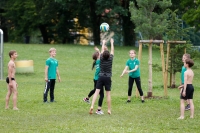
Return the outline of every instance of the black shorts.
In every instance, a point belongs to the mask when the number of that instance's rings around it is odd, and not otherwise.
[[[188,99],[193,99],[194,88],[192,84],[187,84],[186,89],[186,96],[184,97],[182,96],[183,90],[182,88],[182,90],[180,98],[181,99],[187,100]]]
[[[112,80],[111,82],[111,77],[106,77],[100,76],[97,82],[96,88],[99,89],[101,89],[102,90],[105,85],[105,90],[107,91],[111,91],[111,84]]]
[[[6,81],[9,85],[9,78],[7,76]],[[16,80],[13,78],[11,78],[11,80]]]

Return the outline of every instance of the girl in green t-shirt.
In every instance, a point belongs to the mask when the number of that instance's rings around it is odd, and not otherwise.
[[[94,61],[92,66],[92,70],[93,70],[95,66],[96,69],[94,75],[94,80],[93,78],[94,83],[94,87],[93,90],[90,91],[87,97],[86,97],[82,100],[88,103],[90,103],[89,98],[95,93],[96,89],[96,85],[99,78],[100,66],[100,52],[98,48],[96,46],[95,48],[96,52],[94,53],[92,57]],[[104,114],[102,110],[101,109],[103,101],[104,95],[104,90],[102,89],[99,94],[100,94],[99,100],[98,103],[98,108],[96,112],[96,114],[100,114],[98,115]]]
[[[134,81],[136,82],[137,88],[139,92],[141,97],[142,103],[144,102],[143,92],[141,86],[140,74],[139,63],[140,63],[138,59],[134,57],[136,56],[136,54],[135,50],[130,50],[129,53],[130,59],[127,60],[126,65],[120,77],[123,77],[124,74],[129,74],[128,89],[128,98],[127,103],[131,102],[132,89]]]

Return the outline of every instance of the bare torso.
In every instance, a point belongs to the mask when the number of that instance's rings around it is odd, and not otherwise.
[[[13,60],[10,60],[8,64],[8,78],[10,75],[11,78],[15,78],[15,70],[16,72],[15,68],[15,64]]]
[[[185,76],[187,76],[187,79],[186,84],[192,84],[193,79],[194,75],[193,71],[191,69],[187,69],[185,72]]]

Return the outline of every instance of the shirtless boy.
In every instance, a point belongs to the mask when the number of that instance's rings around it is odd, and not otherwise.
[[[10,61],[8,63],[8,77],[6,79],[8,91],[6,95],[6,100],[5,109],[9,109],[9,102],[11,94],[13,93],[13,110],[18,110],[17,105],[17,94],[18,96],[17,87],[17,83],[15,79],[15,64],[14,62],[17,57],[17,52],[15,50],[11,50],[9,53]]]
[[[184,119],[184,114],[185,108],[184,101],[188,99],[190,106],[190,118],[193,118],[194,116],[194,109],[193,98],[194,88],[192,84],[193,79],[194,75],[194,74],[191,68],[194,64],[193,60],[189,59],[186,59],[184,63],[184,65],[186,68],[187,69],[184,74],[184,86],[181,93],[180,100],[181,98],[180,102],[180,106],[181,116],[177,119]]]

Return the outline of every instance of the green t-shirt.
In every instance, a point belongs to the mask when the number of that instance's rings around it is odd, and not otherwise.
[[[51,57],[47,59],[46,62],[46,66],[48,66],[48,79],[56,79],[56,71],[58,66],[58,62],[55,58],[51,58]]]
[[[100,59],[96,60],[95,66],[96,70],[94,76],[94,80],[98,80],[100,71],[100,60],[98,60]]]
[[[132,59],[128,59],[126,63],[126,67],[127,65],[129,67],[129,71],[130,70],[134,69],[136,65],[138,65],[138,69],[136,71],[129,73],[129,76],[133,78],[141,77],[140,76],[140,72],[139,65],[140,63],[138,59],[136,58],[135,57],[132,61]]]
[[[186,67],[182,66],[181,75],[181,83],[184,84],[184,72],[187,70]]]

